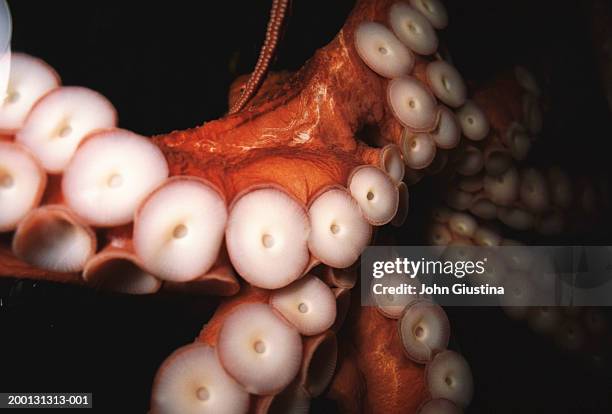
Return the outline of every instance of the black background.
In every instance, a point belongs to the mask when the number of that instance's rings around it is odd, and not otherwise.
[[[66,85],[84,85],[105,94],[118,108],[120,126],[147,135],[191,127],[221,116],[227,109],[227,86],[236,75],[248,71],[254,64],[265,30],[270,0],[255,0],[226,2],[188,1],[159,2],[11,0],[14,24],[13,48],[43,58],[57,70]],[[121,406],[130,412],[146,412],[152,378],[161,361],[174,349],[193,340],[214,309],[214,299],[181,297],[126,297],[74,287],[0,279],[0,387],[1,391],[46,392],[93,392],[96,412],[117,412]],[[533,164],[557,161],[575,174],[597,175],[610,169],[605,145],[612,138],[609,115],[600,90],[582,1],[476,1],[453,1],[449,6],[452,23],[444,35],[457,66],[467,79],[483,79],[514,63],[525,63],[535,68],[550,94],[552,104],[543,140],[532,156]],[[611,379],[592,372],[580,357],[560,353],[549,340],[533,335],[524,323],[510,322],[499,309],[449,309],[454,347],[464,353],[472,367],[476,383],[475,399],[468,413],[611,413]],[[334,36],[351,8],[352,0],[294,0],[288,28],[274,66],[278,69],[295,69]],[[422,186],[413,190],[411,221],[402,235],[406,242],[420,239],[419,224],[439,195]],[[610,242],[606,229],[578,240],[563,240],[569,243]],[[313,403],[313,412],[333,412],[333,406],[322,399]]]

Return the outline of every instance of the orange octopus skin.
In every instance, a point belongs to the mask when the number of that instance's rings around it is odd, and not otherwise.
[[[355,320],[350,326],[356,351],[356,356],[359,369],[365,379],[366,394],[362,411],[368,413],[398,413],[403,412],[410,413],[417,412],[418,407],[429,397],[424,376],[424,366],[417,364],[406,357],[400,339],[396,321],[384,317],[373,307],[355,306],[359,309],[352,309],[350,314]]]
[[[284,83],[261,91],[242,112],[206,123],[200,127],[153,137],[153,141],[163,152],[168,162],[171,175],[190,175],[204,178],[220,189],[229,203],[244,191],[257,186],[280,186],[305,205],[323,188],[333,185],[345,185],[353,168],[366,164],[378,165],[380,161],[380,149],[370,147],[356,139],[355,135],[363,126],[381,123],[394,126],[399,131],[401,127],[386,106],[386,82],[365,66],[355,51],[353,33],[356,26],[364,20],[384,21],[391,1],[380,1],[359,1],[340,33],[329,45],[319,50],[307,64]],[[59,191],[52,191],[47,197],[48,201],[58,202],[63,199]],[[0,266],[0,272],[6,275],[14,274],[4,261]],[[33,276],[38,272],[23,263]],[[398,137],[389,137],[389,142],[398,141]]]
[[[385,317],[374,307],[361,305],[359,299],[352,299],[349,307],[348,316],[339,333],[342,338],[339,349],[339,357],[335,374],[326,396],[335,402],[341,413],[414,413],[429,396],[425,382],[425,369],[423,365],[419,365],[407,358],[399,334],[397,321]]]
[[[328,398],[335,401],[341,413],[414,413],[430,397],[424,381],[424,366],[420,366],[406,358],[399,337],[395,321],[386,318],[373,308],[363,307],[355,311],[357,315],[352,322],[350,339],[354,342],[354,348],[347,343],[343,349],[334,379],[327,394]]]
[[[305,204],[320,190],[328,185],[345,184],[352,169],[363,164],[378,164],[380,151],[369,147],[355,139],[355,134],[365,125],[386,122],[399,126],[385,107],[386,81],[373,73],[362,63],[353,46],[353,29],[362,20],[384,20],[389,1],[369,2],[363,1],[358,3],[341,32],[328,46],[316,52],[315,56],[282,86],[263,91],[241,112],[191,130],[175,132],[154,138],[154,142],[162,149],[169,162],[171,175],[194,175],[206,179],[221,188],[229,201],[249,187],[273,183],[279,185]]]

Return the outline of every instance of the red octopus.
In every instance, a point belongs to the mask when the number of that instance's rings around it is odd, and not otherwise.
[[[44,61],[14,53],[8,90],[0,115],[0,195],[0,230],[11,236],[11,246],[0,245],[0,275],[91,285],[127,293],[146,294],[162,290],[196,292],[227,296],[194,342],[175,351],[161,366],[152,387],[151,413],[228,412],[304,412],[310,400],[325,393],[344,412],[384,412],[457,413],[469,405],[473,390],[470,367],[461,355],[448,349],[450,325],[442,307],[425,301],[361,308],[349,295],[357,280],[356,262],[381,225],[402,225],[408,212],[408,188],[426,175],[441,174],[448,205],[458,211],[440,210],[431,233],[431,244],[463,243],[485,245],[511,243],[477,220],[495,218],[511,228],[556,233],[572,223],[569,207],[592,208],[594,190],[584,187],[577,198],[568,179],[558,170],[517,169],[542,127],[542,92],[531,73],[520,67],[486,83],[469,86],[440,50],[437,32],[449,23],[445,7],[437,0],[359,0],[337,36],[296,72],[267,73],[288,6],[287,1],[274,0],[264,48],[253,75],[237,79],[229,93],[230,114],[196,128],[148,138],[118,128],[115,110],[107,99],[86,88],[60,86],[60,78]]]

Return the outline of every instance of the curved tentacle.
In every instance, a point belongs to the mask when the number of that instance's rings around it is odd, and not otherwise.
[[[235,103],[230,106],[229,114],[233,114],[242,110],[251,98],[256,94],[258,89],[264,81],[268,72],[271,61],[274,56],[289,5],[289,0],[273,0],[268,26],[266,32],[265,40],[253,72],[242,89],[240,97]]]

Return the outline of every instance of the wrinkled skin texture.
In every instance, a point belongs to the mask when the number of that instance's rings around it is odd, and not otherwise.
[[[385,104],[386,81],[367,68],[358,56],[353,45],[353,31],[358,23],[365,20],[384,20],[390,1],[360,1],[338,35],[328,46],[316,53],[301,70],[292,75],[286,73],[272,76],[242,112],[213,121],[193,129],[175,132],[152,138],[167,157],[171,175],[192,175],[206,179],[219,189],[230,205],[234,198],[247,189],[262,185],[279,185],[305,205],[322,189],[331,185],[346,185],[350,173],[356,166],[379,163],[380,150],[370,147],[354,137],[365,125],[390,125],[399,134],[402,127],[393,117]],[[55,275],[40,271],[22,263],[17,263],[5,245],[0,245],[0,253],[12,257],[0,263],[0,275],[44,278],[79,284],[81,280],[78,274]],[[45,202],[56,202],[62,199],[58,183],[52,181],[45,196]],[[399,142],[399,135],[389,137],[389,142]],[[111,229],[111,234],[102,239],[115,238]]]
[[[388,2],[372,2],[360,1],[335,40],[317,53],[302,69],[292,76],[282,74],[271,77],[253,100],[242,112],[188,131],[181,131],[154,138],[168,159],[172,175],[195,175],[210,181],[219,187],[229,200],[249,187],[272,182],[281,186],[305,204],[326,185],[345,184],[352,169],[360,164],[377,164],[379,151],[368,147],[354,137],[365,124],[385,125],[385,129],[401,131],[400,125],[390,114],[385,103],[386,81],[367,69],[355,52],[352,33],[357,23],[364,20],[384,20]],[[394,321],[387,320],[372,309],[365,309],[358,317],[355,332],[376,337],[375,348],[365,346],[363,337],[356,339],[359,371],[366,377],[367,391],[364,406],[348,407],[349,401],[343,403],[348,411],[365,409],[369,412],[414,412],[425,398],[422,369],[403,356]],[[223,316],[236,304],[252,300],[261,300],[261,294],[248,295],[248,299],[238,298],[222,305],[200,335],[199,339],[213,345]],[[243,81],[239,79],[233,88],[235,92]],[[400,141],[396,133],[394,141]]]
[[[352,319],[349,323],[351,338],[355,347],[355,352],[358,368],[365,381],[365,393],[361,411],[369,413],[386,413],[415,412],[418,408],[428,397],[427,389],[424,380],[424,367],[417,364],[408,359],[405,355],[397,327],[397,322],[386,318],[373,307],[363,307],[358,304],[350,312]],[[346,401],[340,405],[350,404]]]
[[[355,135],[364,125],[394,122],[384,105],[386,81],[374,74],[362,63],[353,46],[353,31],[356,24],[364,20],[383,20],[384,7],[388,2],[360,2],[335,40],[317,53],[302,69],[281,84],[272,84],[260,91],[256,98],[240,113],[207,123],[201,127],[153,138],[168,158],[172,175],[181,174],[195,175],[207,179],[219,187],[230,201],[239,193],[250,186],[273,183],[280,185],[305,204],[325,185],[345,184],[351,170],[360,164],[376,164],[379,152],[355,139]]]

